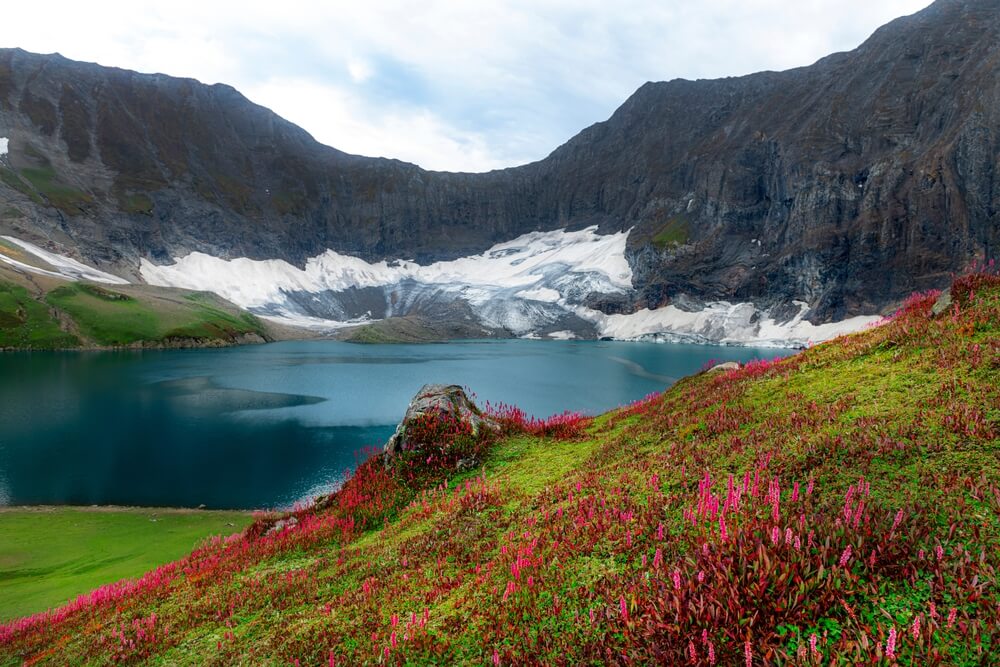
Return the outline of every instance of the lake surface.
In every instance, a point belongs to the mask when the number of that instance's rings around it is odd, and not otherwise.
[[[45,504],[104,504],[230,508],[284,507],[334,488],[370,446],[380,446],[390,436],[412,396],[425,382],[456,383],[471,388],[481,402],[507,402],[541,418],[567,409],[595,414],[640,398],[702,368],[707,361],[746,360],[788,354],[785,350],[632,343],[515,340],[459,342],[435,345],[357,345],[328,341],[289,342],[214,350],[0,354],[0,505]]]

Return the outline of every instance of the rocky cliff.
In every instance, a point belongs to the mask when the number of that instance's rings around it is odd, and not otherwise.
[[[687,310],[712,301],[752,302],[790,319],[795,300],[809,304],[808,319],[821,322],[883,310],[913,290],[939,286],[974,259],[995,256],[1000,243],[1000,0],[939,0],[923,12],[889,23],[853,52],[832,55],[809,67],[713,81],[646,83],[607,120],[589,127],[539,163],[482,174],[429,172],[399,161],[352,156],[317,143],[304,131],[251,102],[230,87],[112,69],[14,50],[0,50],[0,136],[9,138],[8,154],[0,156],[0,233],[61,244],[98,266],[137,278],[140,259],[163,265],[197,250],[219,258],[284,259],[296,265],[329,249],[368,260],[407,258],[423,263],[471,255],[531,231],[597,227],[603,233],[631,230],[625,254],[632,272],[632,293],[581,295],[588,305],[609,314],[672,305]]]

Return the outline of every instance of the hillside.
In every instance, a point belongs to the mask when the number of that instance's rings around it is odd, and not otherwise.
[[[293,309],[297,315],[340,321],[356,318],[427,315],[428,305],[470,304],[489,336],[511,325],[528,308],[539,323],[593,337],[607,333],[571,317],[585,307],[597,318],[675,304],[685,313],[718,303],[751,304],[748,320],[765,315],[786,323],[806,304],[805,319],[817,324],[884,312],[912,291],[945,287],[952,272],[995,254],[1000,244],[1000,181],[995,174],[1000,141],[1000,0],[938,0],[927,9],[884,26],[854,51],[831,55],[808,67],[716,80],[650,82],[640,88],[606,121],[595,123],[537,163],[481,174],[432,172],[398,161],[349,155],[316,142],[303,130],[248,100],[231,87],[102,67],[14,49],[0,50],[0,138],[9,139],[0,160],[0,233],[48,245],[131,279],[192,255],[283,262],[300,269],[329,250],[367,262],[413,260],[423,265],[472,256],[532,232],[594,228],[606,235],[629,232],[620,252],[630,272],[627,285],[549,284],[511,301],[502,315],[481,311],[472,294],[400,280],[370,285],[311,282],[297,290],[294,283],[257,307]],[[210,289],[219,276],[210,272],[195,289]]]
[[[689,377],[667,391],[596,418],[526,423],[515,410],[499,409],[507,430],[499,439],[474,439],[454,424],[425,423],[427,449],[384,462],[381,454],[363,464],[338,493],[283,519],[263,516],[240,536],[214,542],[135,581],[106,586],[60,610],[0,626],[0,654],[5,664],[300,664],[774,664],[990,664],[998,653],[1000,531],[1000,276],[981,273],[956,280],[949,305],[935,293],[916,295],[885,324],[778,361]],[[456,461],[479,456],[482,468],[455,474]]]
[[[80,348],[145,347],[210,347],[271,340],[277,335],[274,328],[214,294],[108,281],[116,277],[98,272],[83,275],[86,280],[72,280],[57,269],[70,273],[76,268],[55,266],[7,241],[0,239],[0,350],[47,350]],[[58,262],[60,258],[53,256],[51,261]]]

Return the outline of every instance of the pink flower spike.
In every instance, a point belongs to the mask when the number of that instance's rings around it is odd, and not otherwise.
[[[920,616],[918,613],[914,618],[912,626],[912,634],[914,641],[919,641],[920,633]]]
[[[887,659],[891,660],[895,660],[896,632],[895,628],[893,625],[889,630],[886,646],[885,654]]]
[[[810,648],[811,652],[814,656],[818,656],[819,652],[817,646],[818,639],[817,634],[813,633],[810,638]]]
[[[752,667],[753,657],[753,653],[751,643],[748,639],[744,644],[745,660],[746,667]]]
[[[620,596],[620,605],[621,615],[623,619],[628,620],[628,610],[626,602],[624,596]]]
[[[851,545],[848,545],[843,552],[840,558],[839,563],[840,567],[846,567],[851,557],[852,548]]]
[[[952,607],[949,612],[947,623],[947,627],[949,628],[953,627],[956,619],[957,613],[957,608]]]

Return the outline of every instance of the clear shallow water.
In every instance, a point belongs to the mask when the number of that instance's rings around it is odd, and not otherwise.
[[[722,361],[770,357],[790,351],[633,343],[513,340],[461,342],[436,345],[365,346],[325,341],[291,342],[215,350],[72,353],[10,353],[0,355],[0,504],[107,504],[225,508],[281,507],[331,489],[356,462],[361,450],[387,440],[419,386],[429,382],[454,383],[470,387],[482,401],[513,403],[539,417],[570,409],[595,414],[642,397],[700,369],[710,359]]]

